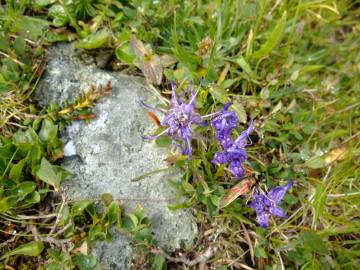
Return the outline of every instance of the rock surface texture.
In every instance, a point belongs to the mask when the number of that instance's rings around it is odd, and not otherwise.
[[[142,79],[122,75],[118,73],[101,70],[94,65],[85,65],[79,58],[71,45],[59,45],[49,50],[48,63],[47,69],[36,94],[40,104],[45,106],[52,102],[60,104],[75,97],[82,91],[88,90],[91,85],[104,85],[110,80],[113,87],[111,94],[101,99],[94,109],[97,118],[88,122],[75,122],[64,131],[65,154],[64,165],[75,175],[68,183],[71,199],[98,198],[104,193],[109,193],[120,200],[125,211],[131,211],[139,203],[144,209],[151,221],[155,238],[160,246],[168,250],[174,250],[184,245],[189,245],[195,238],[197,231],[196,223],[189,210],[170,211],[167,207],[174,195],[168,184],[168,180],[175,180],[179,178],[179,174],[161,173],[154,174],[138,182],[131,182],[132,179],[158,169],[166,167],[163,161],[166,150],[156,147],[153,142],[142,141],[141,135],[150,133],[154,131],[154,127],[146,114],[146,110],[139,105],[140,100],[156,102],[155,98]],[[128,237],[120,233],[111,244],[99,243],[95,249],[95,253],[101,263],[101,269],[129,269],[134,251]]]

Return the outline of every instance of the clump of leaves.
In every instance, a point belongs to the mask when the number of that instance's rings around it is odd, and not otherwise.
[[[20,127],[23,127],[23,123],[30,115],[34,113],[34,107],[28,104],[28,100],[35,88],[38,80],[42,72],[43,60],[42,48],[21,36],[7,35],[1,32],[0,37],[0,59],[1,63],[0,74],[0,116],[1,114],[0,127],[1,133],[6,136],[9,136]]]
[[[61,188],[61,183],[72,175],[56,163],[63,155],[63,145],[58,134],[66,124],[74,120],[85,120],[95,118],[91,108],[98,99],[110,93],[111,89],[110,81],[105,87],[92,88],[75,99],[69,104],[55,105],[40,110],[28,103],[43,69],[41,42],[33,41],[43,35],[47,25],[46,21],[23,15],[27,8],[38,8],[42,6],[32,7],[24,2],[20,6],[13,5],[9,2],[5,8],[1,7],[1,23],[6,32],[0,34],[1,63],[0,76],[0,107],[1,119],[0,128],[1,132],[0,139],[0,237],[0,261],[1,267],[27,267],[57,269],[67,268],[94,269],[97,264],[96,258],[91,254],[91,244],[97,240],[111,240],[110,227],[115,226],[118,230],[122,229],[122,214],[119,202],[111,198],[103,201],[102,211],[95,210],[94,201],[88,200],[74,202],[68,201],[67,192]],[[60,0],[60,6],[53,5],[49,11],[55,26],[60,26],[68,20],[70,24],[76,23],[71,17],[73,10],[75,15],[85,17],[93,14],[91,1],[82,1],[75,9]],[[141,210],[128,216],[124,221],[137,219],[138,223],[125,222],[124,230],[134,233],[136,241],[145,247],[153,243],[149,222]],[[87,42],[82,40],[85,49],[98,48],[92,39]],[[62,37],[55,33],[47,35],[47,40],[58,40]],[[107,40],[98,32],[97,40]],[[41,4],[50,5],[55,1],[45,1]],[[107,9],[106,5],[97,9]],[[84,37],[84,32],[79,33]]]
[[[143,245],[151,245],[153,242],[148,220],[141,209],[131,214],[122,221],[122,212],[119,202],[108,195],[103,198],[103,209],[100,213],[94,209],[94,201],[89,199],[73,202],[69,201],[65,190],[61,189],[61,183],[68,178],[71,174],[60,166],[52,164],[62,155],[62,144],[58,137],[58,127],[49,119],[44,119],[38,132],[31,127],[25,131],[19,130],[10,138],[0,137],[0,172],[1,176],[0,187],[0,236],[2,243],[0,248],[3,255],[0,259],[6,264],[18,266],[22,256],[48,256],[47,265],[53,269],[61,269],[66,264],[70,269],[77,266],[83,269],[93,269],[97,263],[95,257],[90,254],[91,244],[98,239],[111,241],[110,227],[115,226],[118,230],[123,229],[134,234],[136,241]],[[44,251],[44,247],[51,248]],[[36,264],[40,266],[40,261]],[[17,259],[13,260],[14,255]]]
[[[23,259],[27,256],[47,258],[45,265],[47,269],[62,269],[65,265],[69,270],[78,267],[82,269],[94,269],[97,265],[96,259],[91,253],[92,242],[99,240],[112,241],[110,230],[112,225],[118,230],[126,231],[134,235],[135,240],[143,250],[149,248],[154,242],[150,228],[150,224],[142,209],[137,210],[132,214],[128,214],[122,222],[122,211],[118,200],[114,200],[110,194],[104,194],[101,207],[102,211],[96,210],[94,200],[87,199],[73,202],[69,201],[66,190],[61,189],[62,182],[71,177],[71,173],[55,163],[63,157],[63,144],[59,137],[59,132],[65,125],[73,120],[91,119],[95,117],[92,111],[93,104],[100,98],[110,93],[111,87],[110,81],[103,89],[102,85],[97,89],[93,87],[85,93],[81,94],[70,103],[61,107],[54,104],[41,111],[37,110],[38,115],[26,115],[24,122],[28,123],[9,137],[0,136],[0,227],[1,231],[0,236],[2,242],[0,249],[3,254],[0,259],[6,266],[19,266],[28,263]],[[36,267],[40,267],[43,263],[36,261]]]
[[[32,245],[24,244],[9,252],[5,252],[5,250],[15,246],[23,241],[27,238],[32,239],[39,237],[26,231],[36,227],[32,223],[44,219],[43,215],[56,212],[54,205],[49,205],[51,209],[47,209],[41,202],[46,200],[52,196],[54,191],[59,190],[60,184],[65,179],[71,174],[61,167],[50,163],[49,160],[53,161],[62,156],[62,143],[58,137],[58,128],[50,119],[44,119],[38,132],[29,127],[26,131],[19,130],[10,138],[0,137],[1,144],[0,167],[1,180],[0,183],[0,195],[1,237],[3,242],[8,244],[1,247],[4,254],[2,260],[8,258],[9,256],[22,254],[27,256],[27,252],[32,252],[32,247],[39,252],[34,252],[35,256],[39,255],[43,249],[37,244]],[[45,225],[50,228],[51,223]],[[49,214],[52,218],[57,216]]]

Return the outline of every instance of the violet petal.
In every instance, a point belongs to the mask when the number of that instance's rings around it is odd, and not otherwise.
[[[268,192],[268,195],[269,199],[273,200],[278,205],[283,198],[288,190],[293,186],[293,182],[292,181],[287,184],[288,185],[276,187],[272,189]]]
[[[277,206],[273,207],[269,207],[271,208],[269,210],[272,215],[282,218],[285,218],[287,215],[283,209],[279,207],[275,207]]]
[[[262,212],[257,215],[257,220],[259,224],[262,228],[266,228],[269,227],[269,218],[270,214],[266,212]]]

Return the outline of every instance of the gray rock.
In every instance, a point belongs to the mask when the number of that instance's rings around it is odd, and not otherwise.
[[[156,99],[141,79],[101,70],[92,65],[86,66],[79,60],[74,49],[68,45],[59,45],[49,50],[48,65],[46,73],[39,86],[36,96],[41,105],[45,106],[52,102],[60,104],[73,98],[93,85],[105,84],[110,80],[113,87],[111,94],[100,101],[94,109],[97,118],[88,122],[75,122],[67,128],[63,137],[65,144],[65,160],[64,165],[75,174],[74,178],[67,183],[70,189],[70,193],[73,199],[92,198],[99,198],[102,193],[110,193],[120,200],[125,211],[131,211],[139,204],[143,207],[151,222],[155,238],[160,246],[170,251],[192,244],[197,232],[195,220],[189,210],[170,211],[166,206],[176,197],[168,184],[168,180],[179,180],[179,172],[172,173],[168,171],[152,175],[138,182],[132,182],[131,179],[167,166],[163,161],[166,156],[167,149],[161,149],[155,146],[153,142],[142,141],[141,134],[151,134],[155,129],[146,115],[146,110],[139,105],[139,100],[144,99],[156,105]],[[103,243],[98,245],[95,251],[102,260],[102,269],[129,269],[133,252],[127,238],[119,234],[113,243],[109,245]]]
[[[97,257],[97,261],[99,262],[99,268],[103,270],[114,270],[112,269],[121,270],[126,270],[131,268],[133,252],[133,249],[131,244],[131,240],[128,236],[111,231],[114,237],[113,241],[109,243],[104,241],[98,241],[93,249],[92,254]]]

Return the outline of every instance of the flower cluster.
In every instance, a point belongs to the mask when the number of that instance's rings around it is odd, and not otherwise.
[[[253,208],[256,212],[257,216],[257,221],[261,227],[265,228],[269,226],[269,220],[270,214],[281,218],[285,218],[287,216],[283,209],[278,206],[288,190],[294,185],[292,181],[284,186],[279,186],[272,189],[266,194],[261,193],[258,191],[254,194],[254,198],[252,202],[249,203],[249,207]]]
[[[155,110],[160,112],[164,114],[164,118],[160,123],[161,126],[167,128],[164,131],[157,135],[151,136],[144,136],[145,139],[154,139],[159,137],[164,134],[168,134],[173,140],[174,146],[181,148],[183,155],[189,155],[190,160],[192,156],[191,136],[193,124],[200,126],[206,125],[204,119],[211,116],[211,115],[200,116],[195,110],[195,99],[201,87],[201,83],[195,93],[194,88],[192,81],[190,84],[190,96],[188,104],[183,100],[179,101],[176,95],[176,87],[173,81],[171,81],[171,90],[172,95],[171,102],[172,108],[168,111],[166,111],[152,107],[142,102],[141,104],[147,108]]]
[[[234,177],[240,178],[246,173],[243,164],[247,159],[247,154],[245,147],[252,143],[249,136],[254,128],[254,122],[251,120],[248,128],[241,133],[236,139],[233,139],[232,130],[238,126],[238,119],[235,113],[229,110],[232,103],[227,103],[221,111],[202,116],[195,112],[195,100],[200,90],[201,83],[195,93],[193,83],[190,81],[189,94],[189,100],[187,104],[183,98],[178,98],[176,94],[176,88],[174,82],[171,82],[171,108],[167,110],[152,107],[142,102],[143,106],[149,109],[155,110],[164,114],[164,118],[161,122],[157,120],[156,123],[165,129],[159,134],[151,136],[144,136],[145,139],[154,139],[166,134],[172,137],[175,147],[179,147],[184,155],[188,155],[190,160],[192,156],[191,138],[193,125],[202,126],[207,125],[206,118],[212,118],[210,122],[215,131],[217,139],[222,147],[222,151],[215,153],[212,162],[215,164],[229,164],[230,171]],[[249,207],[253,208],[256,212],[257,216],[257,220],[261,227],[268,227],[270,214],[282,218],[286,217],[285,212],[278,206],[285,194],[292,186],[294,182],[290,182],[286,185],[273,188],[266,194],[257,190],[253,196],[253,200],[249,203]]]
[[[251,121],[249,127],[239,135],[240,136],[233,141],[232,134],[232,129],[236,127],[238,122],[237,117],[234,112],[228,110],[232,103],[227,103],[222,110],[221,114],[212,119],[211,123],[216,132],[216,137],[220,143],[224,151],[215,153],[213,160],[213,163],[218,164],[222,164],[226,163],[230,164],[230,170],[233,175],[238,178],[242,177],[244,174],[243,162],[247,160],[247,154],[245,148],[248,144],[246,144],[246,140],[247,140],[254,127],[254,123],[255,122]]]

